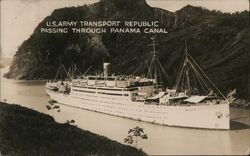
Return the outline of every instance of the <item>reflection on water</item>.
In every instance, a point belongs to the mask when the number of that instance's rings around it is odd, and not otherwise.
[[[161,126],[122,118],[76,108],[60,104],[60,113],[55,110],[48,110],[46,107],[50,98],[46,94],[44,84],[45,86],[45,81],[29,81],[9,80],[1,77],[1,101],[7,100],[8,103],[15,103],[44,113],[49,114],[55,118],[55,120],[62,123],[72,119],[75,120],[77,126],[84,129],[107,137],[113,140],[123,143],[123,139],[127,136],[128,129],[136,126],[143,127],[149,138],[146,140],[139,140],[138,146],[142,148],[146,153],[150,154],[159,155],[167,154],[171,155],[176,154],[223,154],[248,154],[250,145],[249,114],[249,110],[236,109],[236,108],[231,109],[231,131],[215,130],[208,130],[184,128]]]

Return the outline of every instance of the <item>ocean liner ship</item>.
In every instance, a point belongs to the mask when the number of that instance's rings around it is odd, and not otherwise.
[[[103,63],[103,74],[94,76],[90,75],[86,76],[82,75],[77,78],[73,78],[69,80],[60,80],[46,83],[46,91],[51,99],[59,103],[98,112],[121,117],[163,125],[174,126],[198,128],[213,129],[230,129],[230,124],[229,101],[212,82],[190,55],[186,47],[176,81],[172,88],[169,87],[164,89],[158,78],[160,70],[163,70],[163,74],[167,74],[164,70],[156,54],[154,39],[153,39],[153,55],[149,65],[148,66],[148,72],[147,76],[127,76],[110,74],[110,63]]]

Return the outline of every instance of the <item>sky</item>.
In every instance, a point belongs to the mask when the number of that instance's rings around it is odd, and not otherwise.
[[[100,1],[98,0],[0,0],[1,22],[0,32],[1,36],[1,57],[13,57],[18,48],[24,40],[28,39],[33,32],[35,28],[44,18],[52,13],[54,9],[73,6],[80,6],[86,4],[90,4]],[[249,9],[249,0],[146,0],[150,6],[155,7],[162,8],[173,12],[180,9],[186,5],[201,6],[207,8],[211,10],[220,10],[223,12],[230,12],[243,11]]]

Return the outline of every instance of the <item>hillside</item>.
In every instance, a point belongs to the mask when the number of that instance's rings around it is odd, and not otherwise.
[[[25,156],[32,155],[32,156],[39,155],[100,155],[107,156],[114,155],[114,156],[121,155],[119,156],[128,155],[146,155],[145,153],[141,152],[130,146],[123,145],[117,142],[108,139],[108,138],[94,134],[88,131],[82,130],[74,126],[67,123],[63,124],[56,123],[52,117],[29,109],[27,108],[15,105],[11,105],[0,102],[0,155],[8,155],[12,156],[17,155],[21,155]]]
[[[54,78],[57,69],[59,65],[61,55],[64,66],[69,67],[71,63],[76,63],[78,68],[83,72],[92,65],[91,72],[95,73],[102,70],[102,64],[103,60],[109,60],[112,64],[112,72],[120,74],[132,74],[136,71],[138,72],[134,74],[141,74],[143,71],[137,70],[145,61],[149,56],[151,49],[148,45],[151,41],[152,34],[49,34],[41,34],[39,30],[44,26],[46,21],[51,20],[134,20],[140,21],[145,20],[149,21],[158,20],[161,26],[167,29],[170,33],[155,35],[156,40],[159,45],[157,48],[159,52],[158,55],[164,67],[171,77],[173,83],[184,51],[184,41],[186,40],[188,44],[188,50],[193,57],[201,66],[220,89],[225,93],[232,89],[236,88],[238,97],[246,99],[250,97],[248,90],[249,58],[248,54],[250,37],[249,32],[249,12],[246,11],[239,13],[230,14],[217,11],[210,11],[206,9],[189,5],[175,12],[170,12],[162,9],[150,7],[144,0],[101,0],[101,1],[88,6],[64,8],[55,10],[52,14],[45,18],[37,27],[34,32],[28,40],[24,41],[16,53],[9,72],[5,76],[9,78],[26,79],[41,79]]]

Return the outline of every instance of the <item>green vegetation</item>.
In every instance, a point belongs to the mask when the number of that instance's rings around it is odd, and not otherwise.
[[[49,155],[118,155],[146,155],[146,154],[132,147],[124,145],[106,138],[78,128],[72,125],[68,122],[64,124],[56,123],[52,117],[20,106],[15,105],[11,105],[0,102],[0,153],[4,155]]]

